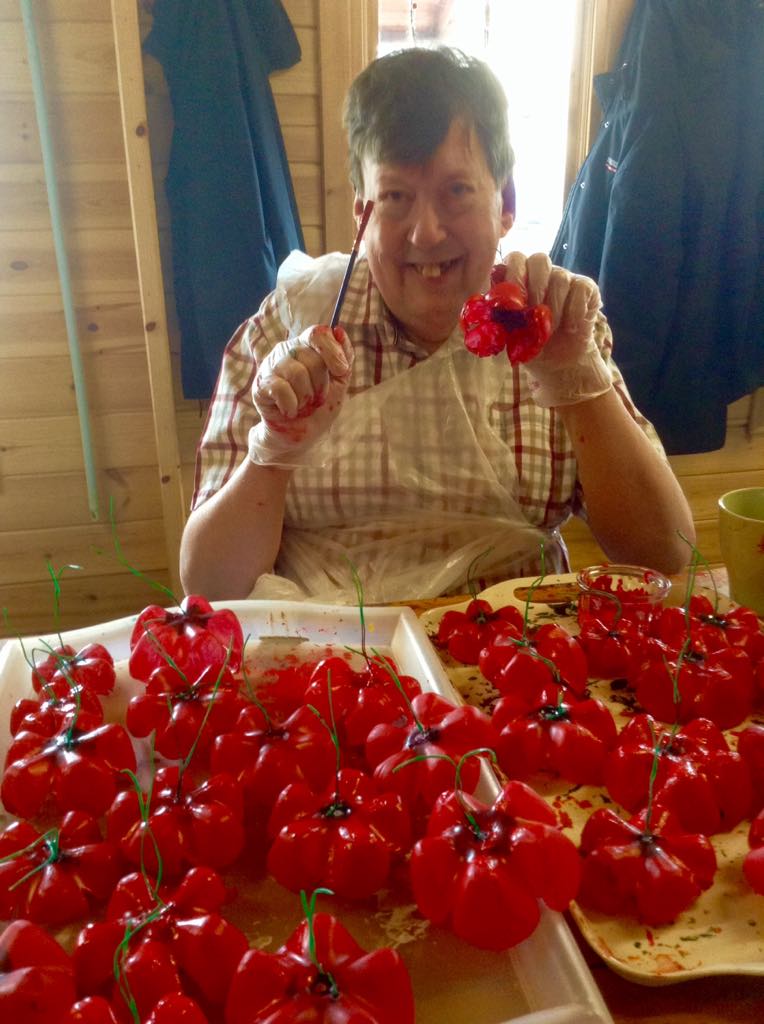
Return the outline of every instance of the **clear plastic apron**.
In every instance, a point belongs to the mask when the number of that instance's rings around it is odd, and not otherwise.
[[[434,354],[401,373],[349,398],[325,439],[307,453],[292,479],[276,575],[260,577],[252,597],[308,598],[327,603],[355,602],[350,566],[357,568],[368,604],[465,592],[469,565],[476,559],[475,578],[498,579],[521,575],[537,566],[543,541],[547,572],[564,571],[566,554],[558,533],[531,525],[524,516],[517,499],[517,471],[512,451],[491,421],[491,408],[512,370],[508,363],[495,359],[479,359],[467,351],[458,330]],[[290,315],[295,337],[309,323],[324,320],[327,312],[312,301],[302,279],[299,321]],[[300,516],[300,495],[325,490],[333,498],[308,518]],[[343,258],[311,262],[322,265],[321,301],[326,305],[325,271],[333,277],[345,267]]]

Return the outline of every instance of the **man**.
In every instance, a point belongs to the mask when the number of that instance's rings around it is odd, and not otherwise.
[[[540,354],[522,367],[511,367],[504,354],[480,360],[466,350],[457,317],[466,298],[486,290],[500,239],[512,227],[511,159],[502,89],[485,64],[452,50],[412,49],[373,61],[351,86],[345,112],[357,219],[369,199],[374,205],[337,329],[328,325],[347,259],[338,256],[286,261],[276,290],[230,341],[199,452],[196,491],[180,554],[185,589],[220,598],[268,595],[304,595],[328,601],[353,599],[349,562],[357,568],[369,603],[463,591],[475,558],[482,578],[499,579],[537,571],[542,543],[549,571],[565,571],[567,557],[557,529],[573,512],[584,514],[608,557],[674,572],[685,563],[693,528],[688,506],[649,425],[636,413],[609,355],[611,341],[594,282],[552,266],[544,254],[507,258],[507,277],[526,287],[530,305],[545,301],[553,313],[553,334]],[[288,579],[293,590],[269,586]]]

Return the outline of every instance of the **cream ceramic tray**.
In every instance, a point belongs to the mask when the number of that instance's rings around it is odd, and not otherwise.
[[[394,945],[405,959],[414,985],[418,1024],[507,1024],[612,1024],[612,1020],[563,916],[544,910],[539,927],[530,938],[507,954],[493,954],[471,948],[443,930],[430,927],[412,907],[390,893],[384,893],[360,908],[325,898],[322,909],[335,912],[363,946]],[[290,664],[360,647],[359,615],[356,609],[292,603],[291,602],[225,602],[239,617],[248,642],[247,660],[262,665]],[[371,608],[366,610],[367,647],[392,654],[403,672],[415,676],[423,686],[456,701],[456,694],[418,619],[409,608]],[[301,918],[298,899],[268,878],[232,877],[239,896],[227,914],[261,948],[273,949],[282,943]],[[125,661],[134,618],[127,618],[92,628],[64,634],[63,639],[77,649],[92,641],[104,644],[118,663],[117,691],[108,713],[116,719],[136,684],[128,678]],[[8,718],[16,698],[31,694],[30,674],[19,642],[11,642],[0,653],[0,754],[4,755],[9,741]],[[486,770],[484,797],[497,785],[495,778]],[[43,645],[39,640],[26,640],[27,651]],[[55,646],[57,638],[47,637],[46,642]]]
[[[732,832],[712,837],[719,865],[714,885],[672,925],[649,929],[632,920],[608,917],[573,904],[571,913],[585,939],[612,969],[630,980],[649,985],[663,985],[708,975],[736,974],[764,975],[764,898],[752,892],[743,879],[741,866],[747,847],[748,822],[744,822]],[[573,786],[549,780],[533,780],[558,811],[566,833],[577,842],[585,820],[594,809],[603,805],[614,806],[597,786]],[[497,694],[476,668],[460,665],[443,652],[442,659],[452,683],[465,700],[487,709]],[[626,722],[635,703],[628,693],[603,680],[591,680],[590,694],[604,701],[613,711],[619,728]],[[529,578],[500,583],[479,594],[495,608],[512,603],[523,611],[525,604],[515,592],[525,590],[534,581]],[[531,622],[555,621],[576,633],[576,606],[530,604]],[[450,608],[441,606],[421,616],[426,629],[434,636],[441,617]],[[575,583],[573,574],[545,577],[544,584]],[[672,603],[682,603],[684,592],[672,595]],[[735,730],[726,735],[734,747]],[[463,610],[465,604],[451,606]]]

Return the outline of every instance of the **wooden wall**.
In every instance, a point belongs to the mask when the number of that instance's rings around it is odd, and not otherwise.
[[[150,576],[168,583],[162,515],[117,86],[109,0],[34,0],[35,11],[62,205],[63,230],[72,272],[72,289],[90,407],[101,516],[94,522],[88,509],[79,426],[29,67],[19,0],[0,0],[0,604],[7,609],[10,625],[0,625],[2,634],[50,629],[53,624],[53,587],[45,564],[83,566],[63,573],[61,604],[63,626],[110,619],[141,607],[154,592],[120,565],[113,555],[108,510],[112,500],[116,525],[126,556]]]
[[[167,552],[121,123],[110,0],[34,0],[63,208],[63,228],[72,267],[74,297],[90,407],[100,503],[100,518],[93,522],[88,509],[77,411],[19,0],[0,0],[0,608],[7,608],[10,625],[0,624],[0,636],[51,630],[55,595],[46,564],[83,566],[62,574],[61,627],[84,625],[135,612],[158,595],[116,561],[107,509],[113,500],[117,532],[127,559],[150,577],[167,584],[178,553]],[[361,0],[284,0],[304,52],[300,65],[271,77],[310,253],[342,246],[351,226],[339,116],[340,97],[374,34],[369,5]],[[672,460],[697,514],[701,547],[712,562],[719,559],[715,522],[715,498],[728,488],[762,482],[764,437],[746,433],[751,403],[746,399],[731,408],[729,440],[721,452]],[[175,369],[175,407],[186,504],[189,496],[195,446],[206,413],[202,403],[183,400],[177,380],[177,337],[169,260],[169,222],[162,184],[169,153],[171,111],[160,67],[147,59],[145,71],[160,243],[165,267],[169,329]],[[567,532],[575,565],[588,564],[602,557],[577,523]]]

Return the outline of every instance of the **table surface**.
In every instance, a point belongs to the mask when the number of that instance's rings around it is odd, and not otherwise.
[[[764,977],[744,976],[719,976],[696,979],[662,986],[646,986],[626,980],[607,966],[581,937],[573,920],[569,917],[569,924],[616,1024],[636,1024],[647,1021],[663,1024],[764,1024]],[[410,603],[418,613],[438,605],[459,603],[460,597]],[[721,593],[728,593],[726,570],[714,568],[712,572],[714,582]],[[711,583],[709,573],[700,573],[696,584],[706,587]],[[764,911],[764,896],[761,904]]]

